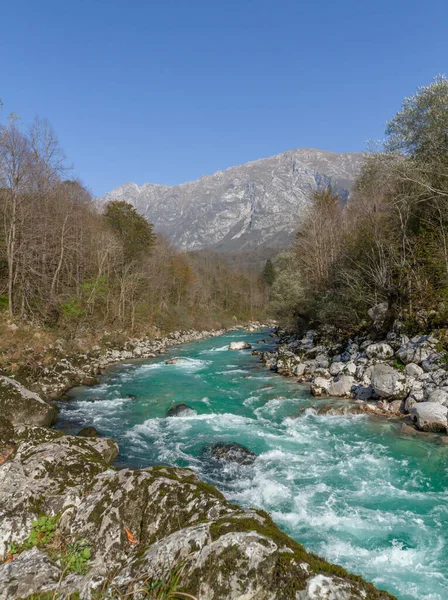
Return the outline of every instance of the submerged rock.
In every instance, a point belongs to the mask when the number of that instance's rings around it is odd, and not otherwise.
[[[193,409],[185,403],[180,403],[170,408],[167,412],[167,417],[180,417],[193,416],[197,415],[197,411]]]
[[[218,442],[212,445],[210,452],[215,459],[222,461],[240,464],[241,465],[247,465],[252,464],[255,460],[257,455],[253,452],[244,446],[234,442]]]
[[[231,342],[229,346],[229,350],[236,350],[251,349],[252,347],[250,344],[244,341],[233,341],[235,342]]]
[[[82,437],[87,437],[96,438],[100,437],[100,434],[96,428],[92,426],[87,426],[83,428],[75,435]]]

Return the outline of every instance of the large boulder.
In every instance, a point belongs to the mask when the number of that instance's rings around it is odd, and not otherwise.
[[[407,379],[405,374],[386,364],[381,364],[381,363],[374,366],[372,370],[371,381],[372,386],[376,394],[380,397],[390,401],[394,400],[403,399],[408,395],[410,387],[410,383]]]
[[[429,393],[427,398],[427,402],[442,404],[446,406],[448,405],[448,392],[444,390],[440,389],[435,389]]]
[[[15,380],[0,374],[0,414],[14,424],[20,424],[40,426],[51,426],[56,420],[57,416],[57,412],[56,408],[43,401],[36,393],[32,392]]]
[[[327,392],[329,396],[338,397],[344,397],[349,398],[352,394],[352,389],[354,385],[355,381],[353,377],[348,375],[343,375],[336,380],[330,383]]]
[[[242,341],[233,341],[235,342],[231,342],[229,346],[229,350],[238,350],[251,349],[252,347],[248,342]]]
[[[240,464],[241,465],[248,465],[253,463],[256,458],[256,454],[244,446],[234,442],[218,442],[213,444],[210,451],[212,457],[220,461]]]
[[[423,402],[416,404],[411,408],[410,415],[417,428],[423,431],[434,432],[445,432],[448,424],[448,408],[440,404],[433,402]]]
[[[319,376],[314,378],[312,382],[310,387],[312,395],[317,397],[319,396],[326,395],[330,386],[332,381],[325,377]]]
[[[0,468],[0,556],[4,555],[7,542],[23,543],[30,533],[32,521],[42,513],[58,514],[66,503],[76,504],[82,486],[88,487],[98,475],[109,468],[109,462],[118,454],[118,447],[110,438],[81,438],[73,436],[66,436],[59,432],[39,427],[19,426],[15,428],[14,439],[16,446],[15,452]],[[73,491],[68,495],[68,489]]]
[[[305,374],[307,369],[307,364],[305,363],[300,363],[295,366],[293,370],[292,374],[297,377],[300,378],[304,377]]]
[[[432,337],[424,335],[426,336],[417,336],[413,338],[397,350],[396,354],[405,364],[414,363],[419,365],[426,361],[430,356],[434,354],[434,350],[436,342]]]

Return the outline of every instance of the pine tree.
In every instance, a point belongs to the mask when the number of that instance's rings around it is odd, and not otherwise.
[[[271,260],[272,259],[268,259],[263,270],[262,277],[263,282],[270,287],[272,286],[275,280],[276,274],[274,266]]]

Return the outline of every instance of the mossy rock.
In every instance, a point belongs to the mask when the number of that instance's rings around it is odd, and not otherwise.
[[[13,440],[14,436],[14,428],[13,424],[9,420],[2,416],[0,416],[0,447],[10,444]]]
[[[92,426],[87,426],[83,428],[75,435],[78,437],[82,437],[99,438],[100,434],[96,428]]]
[[[42,426],[50,426],[56,421],[57,415],[57,409],[44,401],[36,394],[32,392],[15,380],[0,374],[0,414],[10,421],[15,425],[20,424]]]

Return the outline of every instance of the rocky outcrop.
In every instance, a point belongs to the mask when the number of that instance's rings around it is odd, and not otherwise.
[[[48,426],[56,422],[57,412],[56,408],[43,401],[36,393],[30,391],[14,379],[0,374],[0,414],[14,424],[39,425]]]
[[[392,597],[357,577],[305,551],[303,547],[278,529],[266,513],[256,510],[244,510],[228,502],[215,488],[198,480],[194,473],[187,469],[156,467],[140,470],[114,470],[108,464],[117,450],[114,441],[104,438],[84,438],[64,435],[44,428],[20,426],[14,432],[14,450],[0,468],[0,570],[0,600],[13,600],[47,592],[58,598],[75,594],[83,600],[109,597],[108,592],[136,599],[143,586],[162,581],[172,572],[181,574],[178,590],[204,600],[285,600],[333,598],[385,600]]]

